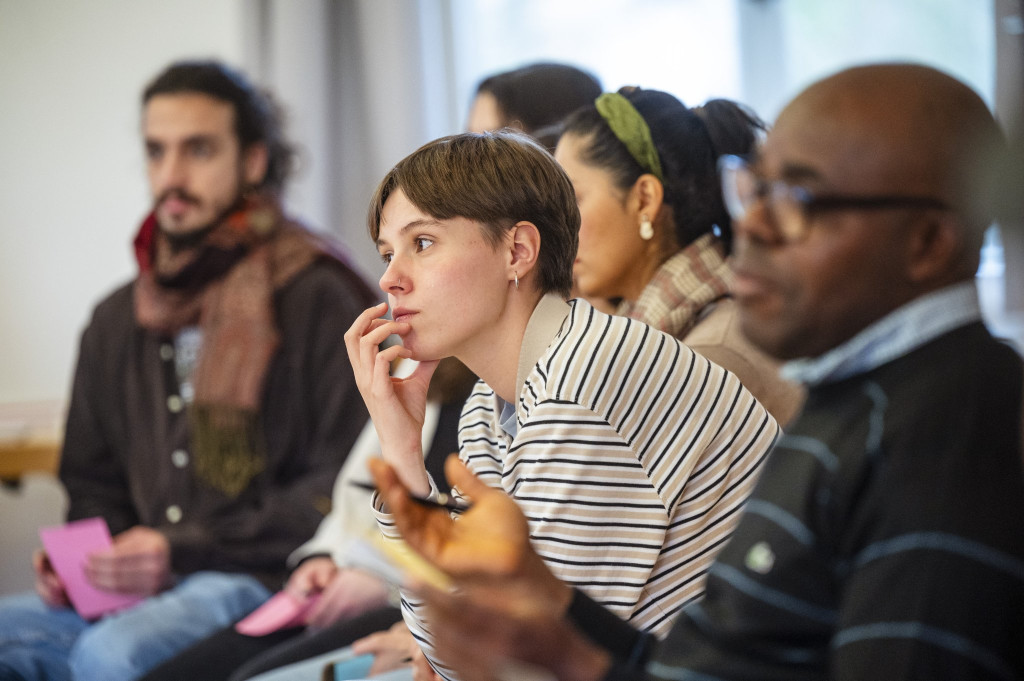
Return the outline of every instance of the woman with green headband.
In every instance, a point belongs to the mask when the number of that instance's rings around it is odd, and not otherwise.
[[[759,119],[730,100],[713,100],[693,110],[665,92],[624,87],[620,92],[601,95],[592,106],[577,111],[568,120],[554,154],[573,182],[582,218],[574,275],[577,293],[589,299],[615,301],[617,314],[638,319],[680,339],[708,358],[734,373],[782,424],[791,420],[803,398],[798,387],[779,378],[775,362],[751,346],[740,332],[730,291],[731,275],[726,261],[731,239],[731,224],[721,198],[716,167],[718,155],[750,153],[764,127]]]

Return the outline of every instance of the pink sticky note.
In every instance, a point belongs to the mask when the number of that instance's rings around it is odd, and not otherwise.
[[[51,564],[63,583],[70,602],[84,619],[95,619],[104,614],[133,606],[142,600],[141,596],[105,591],[97,588],[88,581],[84,569],[89,554],[113,546],[108,526],[103,518],[97,517],[70,522],[61,526],[48,527],[40,529],[40,537]]]
[[[285,591],[280,591],[245,618],[236,623],[235,628],[241,634],[254,637],[263,636],[282,629],[303,625],[308,613],[319,599],[320,593],[304,599]]]

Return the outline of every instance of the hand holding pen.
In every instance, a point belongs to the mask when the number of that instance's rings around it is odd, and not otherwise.
[[[536,556],[531,546],[527,522],[516,502],[500,489],[489,487],[479,479],[453,454],[446,461],[445,469],[447,480],[472,502],[455,520],[447,511],[438,508],[436,502],[428,505],[412,498],[393,468],[378,458],[370,461],[370,469],[380,495],[387,506],[403,539],[417,552],[439,569],[454,578],[494,577],[511,575],[523,567],[529,555]]]
[[[439,492],[436,499],[416,495],[409,492],[407,495],[409,500],[413,502],[428,508],[439,508],[459,512],[468,511],[471,505],[460,501],[446,493]],[[349,481],[350,485],[369,491],[377,491],[377,487],[373,484],[361,481]]]

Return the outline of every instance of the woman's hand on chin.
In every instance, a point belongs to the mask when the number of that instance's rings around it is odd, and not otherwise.
[[[380,441],[383,458],[395,467],[404,484],[416,494],[428,494],[430,487],[424,466],[421,439],[429,382],[438,361],[422,361],[407,378],[395,378],[390,375],[391,364],[398,358],[412,358],[409,350],[399,344],[380,350],[380,344],[391,334],[403,335],[410,325],[382,318],[387,310],[386,304],[382,303],[365,311],[358,317],[344,336],[347,351],[358,388],[366,404]]]

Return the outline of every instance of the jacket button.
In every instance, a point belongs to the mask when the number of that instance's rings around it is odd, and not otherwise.
[[[172,452],[171,459],[174,466],[179,469],[185,468],[189,462],[189,455],[184,449],[177,449]]]
[[[166,508],[165,513],[167,520],[173,524],[177,524],[182,519],[183,513],[180,507],[176,505],[172,505]]]

